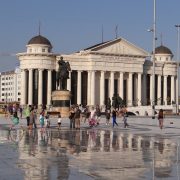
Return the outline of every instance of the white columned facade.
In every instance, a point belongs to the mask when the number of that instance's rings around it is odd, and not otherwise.
[[[95,105],[95,71],[92,71],[91,74],[91,105]]]
[[[124,98],[124,86],[123,79],[124,81],[124,76],[123,72],[120,72],[119,85],[119,95],[123,100]]]
[[[28,104],[31,105],[33,104],[33,69],[29,69],[29,82],[28,95]]]
[[[153,100],[153,96],[152,98],[153,94],[153,75],[150,75],[150,103],[152,106],[153,102],[152,103]]]
[[[166,106],[167,104],[167,75],[165,75],[164,78],[164,102]]]
[[[147,105],[147,74],[143,74],[143,105]]]
[[[88,71],[88,81],[87,94],[87,104],[90,105],[91,105],[91,71]]]
[[[103,71],[101,71],[100,84],[100,105],[103,106],[104,104],[105,98],[104,100],[105,96],[105,72]]]
[[[142,74],[140,73],[138,73],[138,106],[141,106],[142,104]]]
[[[174,103],[175,101],[175,77],[173,76],[171,76],[171,105],[173,101]]]
[[[78,75],[77,86],[77,104],[81,104],[81,77],[82,73],[81,72],[83,71],[78,71]]]
[[[114,94],[114,72],[112,70],[110,73],[110,98],[111,100]]]
[[[128,105],[131,106],[133,105],[133,83],[132,85],[133,81],[133,73],[129,73],[128,87]]]
[[[48,70],[48,84],[47,97],[47,105],[50,106],[51,104],[51,100],[52,86],[52,71],[50,70]]]
[[[27,82],[26,77],[26,71],[23,69],[21,72],[22,81],[21,82],[21,105],[25,105],[26,103],[26,96],[27,98],[26,91],[27,87],[26,84],[26,80]]]
[[[161,105],[161,98],[162,100],[161,91],[161,75],[158,75],[158,80],[157,93],[157,100],[158,98],[157,104],[160,105]]]
[[[71,71],[69,71],[69,79],[67,79],[67,90],[71,91]]]
[[[42,105],[43,104],[42,100],[43,92],[43,70],[41,69],[39,69],[39,74],[38,87],[38,105]]]

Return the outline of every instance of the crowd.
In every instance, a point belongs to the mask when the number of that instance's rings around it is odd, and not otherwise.
[[[69,116],[70,124],[70,129],[80,129],[81,124],[83,123],[87,123],[89,127],[92,127],[97,126],[101,123],[101,119],[102,115],[105,115],[106,121],[106,125],[109,126],[110,124],[110,120],[112,117],[112,127],[117,126],[118,126],[118,124],[116,120],[117,117],[123,117],[124,125],[125,129],[128,125],[127,120],[127,112],[126,108],[114,109],[116,108],[106,108],[105,112],[102,112],[102,110],[99,105],[93,106],[91,107],[79,105],[72,105],[70,108]],[[39,122],[38,124],[40,124],[41,130],[43,133],[45,130],[45,128],[49,128],[50,126],[50,122],[49,115],[46,111],[46,108],[41,107],[43,108],[39,111],[36,106],[28,105],[23,109],[22,107],[15,104],[13,105],[7,106],[6,109],[8,116],[12,119],[13,124],[16,125],[19,123],[19,119],[23,117],[25,117],[27,122],[27,127],[31,132],[33,128],[37,128],[37,121]],[[61,122],[62,120],[60,112],[57,119],[57,126],[59,130],[61,127]]]
[[[125,107],[121,108],[106,108],[104,113],[102,110],[99,105],[88,107],[89,106],[76,105],[72,105],[70,108],[69,116],[70,124],[70,129],[80,129],[81,124],[83,123],[87,123],[89,127],[92,127],[97,126],[101,123],[101,119],[102,115],[105,115],[106,121],[106,125],[109,126],[110,124],[110,120],[112,117],[112,127],[117,126],[118,126],[117,120],[116,122],[117,117],[122,117],[123,123],[124,121],[124,128],[126,128],[130,125],[127,122],[127,118],[128,116],[127,111]],[[42,107],[42,109],[38,110],[36,106],[29,105],[24,108],[15,104],[14,105],[10,105],[6,107],[5,112],[5,116],[9,116],[12,120],[13,124],[15,125],[19,124],[19,118],[25,117],[27,122],[27,126],[30,131],[34,128],[32,127],[37,128],[37,122],[38,120],[41,128],[41,131],[44,132],[45,128],[49,128],[50,126],[50,122],[49,115],[46,111],[46,108]],[[163,129],[164,114],[162,109],[161,108],[158,115],[159,125],[160,129]],[[57,119],[57,126],[59,130],[61,127],[62,118],[60,112]]]

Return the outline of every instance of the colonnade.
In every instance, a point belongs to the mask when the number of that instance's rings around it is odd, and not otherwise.
[[[21,82],[22,84],[21,89],[22,87],[21,94],[21,104],[23,105],[27,104],[31,105],[34,104],[33,99],[34,94],[33,89],[34,82],[35,80],[33,77],[33,71],[37,69],[32,69],[24,70],[24,68],[21,72],[22,82]],[[46,69],[38,69],[38,72],[38,77],[37,75],[38,80],[37,85],[38,83],[38,104],[39,106],[43,104],[44,104],[43,99],[43,83],[45,83],[47,84],[46,89],[47,87],[47,105],[51,105],[51,101],[52,85],[52,70],[47,70],[47,83],[43,78],[43,71]]]
[[[148,86],[147,81],[148,74],[137,73],[131,72],[126,72],[104,71],[95,71],[91,70],[93,71],[87,71],[87,104],[90,105],[96,105],[97,103],[101,105],[104,105],[105,99],[105,79],[108,79],[109,83],[109,96],[112,100],[115,90],[115,86],[114,82],[115,78],[118,82],[118,93],[121,98],[124,99],[124,88],[126,88],[126,101],[128,106],[133,106],[134,104],[134,99],[136,99],[136,105],[139,106],[143,105],[147,105],[148,96],[147,94],[149,93],[149,100],[152,105],[152,95],[153,91],[152,86],[152,81],[153,79],[151,74],[149,75],[150,77],[149,84]],[[168,84],[167,80],[168,76],[156,75],[157,77],[157,82],[155,88],[157,89],[156,102],[157,105],[168,105],[168,98],[172,99],[171,100],[170,104],[175,101],[176,88],[175,84],[176,85],[175,81],[177,80],[176,76],[170,76],[171,82],[172,83]],[[81,94],[82,90],[81,88],[82,78],[82,71],[77,71],[77,104],[82,104],[82,98]],[[96,88],[96,84],[98,80],[97,76],[97,72],[100,72],[100,78],[99,82],[100,86],[100,89]],[[68,90],[71,90],[71,80],[68,80]],[[171,90],[170,96],[169,98],[167,94],[169,85]],[[96,97],[98,93],[100,96],[100,98],[99,102],[96,101],[97,97]],[[136,75],[137,83],[133,82],[134,80],[133,76]],[[124,87],[124,80],[128,81],[126,87]],[[149,91],[148,93],[147,91],[147,87],[149,86]],[[71,76],[71,71],[70,73],[70,78]],[[99,91],[99,93],[96,92]]]
[[[105,80],[108,80],[108,97],[112,99],[115,92],[115,80],[117,80],[117,92],[122,99],[124,99],[126,93],[126,102],[128,106],[133,106],[136,99],[136,106],[147,105],[147,94],[149,94],[150,103],[152,103],[152,95],[153,91],[152,86],[152,75],[142,74],[143,73],[126,72],[104,71],[98,71],[89,70],[87,73],[87,105],[96,105],[97,103],[104,106],[105,98],[105,93]],[[157,79],[156,86],[157,91],[156,100],[157,105],[168,105],[168,98],[170,98],[171,102],[175,102],[176,87],[176,83],[177,79],[176,76],[170,76],[170,84],[168,82],[168,76],[156,75]],[[33,104],[33,85],[34,83],[33,72],[35,69],[30,69],[26,70],[22,70],[21,74],[22,80],[21,103],[22,105],[29,104]],[[52,81],[52,70],[47,70],[47,82],[43,80],[43,75],[44,69],[36,69],[38,71],[38,77],[37,75],[38,81],[38,105],[44,104],[43,99],[44,94],[43,91],[43,83],[47,84],[46,89],[47,87],[47,105],[51,105]],[[77,96],[77,104],[82,104],[82,71],[77,71],[77,94],[74,96]],[[67,89],[71,91],[72,82],[71,81],[71,71],[69,74],[70,79],[68,79],[67,84]],[[168,86],[170,85],[170,97],[168,97]],[[147,82],[147,77],[150,76],[149,84],[148,86]],[[98,80],[99,88],[96,87]],[[149,86],[149,92],[147,89]],[[99,97],[97,102],[97,96]],[[126,84],[123,82],[126,81]]]

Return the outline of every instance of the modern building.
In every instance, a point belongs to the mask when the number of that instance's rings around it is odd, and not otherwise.
[[[124,101],[128,107],[140,106],[148,106],[152,105],[153,87],[152,83],[153,79],[153,63],[150,59],[151,54],[131,43],[124,38],[120,38],[101,43],[68,55],[66,54],[56,54],[52,52],[52,45],[48,39],[40,35],[39,35],[32,38],[28,43],[26,52],[16,54],[20,61],[20,65],[22,81],[21,88],[21,105],[32,104],[43,105],[41,104],[51,105],[51,92],[56,89],[56,71],[58,67],[57,63],[61,56],[63,56],[64,60],[69,62],[71,67],[70,78],[67,83],[68,89],[72,94],[71,104],[81,104],[94,105],[98,104],[104,106],[108,98],[112,98],[114,94],[118,94]],[[177,63],[172,59],[173,55],[170,49],[162,45],[157,47],[155,53],[155,104],[161,106],[172,106],[173,103],[176,103]]]
[[[20,102],[21,98],[21,71],[19,67],[18,66],[15,70],[3,72],[0,73],[0,101],[5,103],[14,102]]]

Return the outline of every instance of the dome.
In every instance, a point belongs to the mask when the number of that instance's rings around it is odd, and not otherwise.
[[[162,45],[158,47],[155,49],[155,54],[169,54],[173,55],[170,49]]]
[[[52,46],[49,40],[46,38],[40,35],[36,36],[30,39],[30,42],[29,40],[28,45],[33,44],[39,44],[48,45],[52,47]]]

